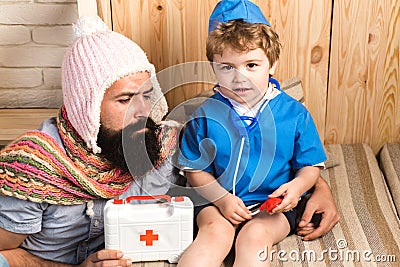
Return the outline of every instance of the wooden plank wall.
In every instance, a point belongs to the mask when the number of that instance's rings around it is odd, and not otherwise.
[[[400,0],[373,0],[357,1],[339,0],[335,1],[307,0],[289,0],[285,1],[263,0],[253,0],[259,6],[280,36],[283,46],[276,76],[281,81],[297,76],[302,79],[306,103],[314,118],[321,138],[326,144],[337,143],[352,143],[361,142],[370,144],[376,154],[385,142],[400,141],[400,65],[399,50],[400,30],[399,19]],[[205,41],[207,36],[208,18],[218,0],[97,0],[99,15],[117,31],[131,38],[143,48],[159,72],[181,63],[196,61],[206,61],[205,52]],[[177,106],[188,99],[210,88],[210,84],[191,83],[170,90],[166,95],[170,108]]]
[[[332,30],[328,93],[325,134],[325,143],[354,143],[361,142],[370,144],[375,153],[387,142],[400,141],[400,56],[399,52],[400,32],[400,0],[362,1],[342,1],[334,1],[333,23]]]

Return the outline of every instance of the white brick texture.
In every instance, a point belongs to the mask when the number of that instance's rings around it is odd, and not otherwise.
[[[0,76],[2,77],[0,80],[0,88],[29,88],[36,87],[42,85],[43,81],[42,76],[42,70],[34,68],[30,69],[5,68],[4,68],[0,68]]]
[[[8,4],[3,4],[0,9],[0,24],[23,24],[27,25],[31,24],[38,25],[56,25],[71,24],[76,21],[77,15],[77,4]]]
[[[25,46],[19,47],[4,48],[0,50],[0,65],[7,67],[60,67],[62,62],[63,55],[67,48],[63,47],[45,46]]]
[[[60,88],[61,86],[61,74],[60,69],[54,68],[50,69],[44,69],[43,71],[44,85],[49,89]]]
[[[25,26],[0,26],[0,46],[5,45],[17,45],[29,43],[31,40],[31,33],[30,29]]]
[[[31,89],[27,90],[23,89],[17,89],[11,90],[3,90],[0,96],[0,108],[16,108],[14,107],[23,108],[59,108],[62,103],[62,94],[60,89],[44,90],[37,90]]]
[[[77,0],[0,0],[0,108],[58,108],[62,103],[61,80],[61,72],[60,68],[65,51],[72,42],[72,29],[71,24],[75,22],[78,17]]]
[[[33,29],[32,32],[32,38],[35,43],[40,44],[50,44],[63,46],[67,46],[71,44],[73,39],[71,26],[54,26],[52,27],[38,27]]]

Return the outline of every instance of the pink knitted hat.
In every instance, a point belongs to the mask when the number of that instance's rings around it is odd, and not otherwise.
[[[99,17],[81,17],[74,25],[74,29],[75,41],[70,49],[65,54],[62,66],[62,82],[63,98],[69,121],[80,135],[90,149],[95,153],[100,153],[101,151],[97,144],[97,137],[100,126],[100,109],[105,91],[117,80],[128,75],[143,71],[148,71],[151,75],[151,81],[154,89],[154,93],[152,97],[152,103],[151,116],[156,121],[160,121],[167,112],[168,108],[167,103],[165,99],[155,75],[155,68],[148,60],[144,52],[138,45],[128,38],[118,33],[111,31]]]

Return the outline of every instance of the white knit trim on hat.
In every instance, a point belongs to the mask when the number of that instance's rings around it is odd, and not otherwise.
[[[100,32],[111,32],[111,29],[108,28],[106,24],[102,21],[100,17],[82,16],[77,22],[73,24],[73,36],[74,40],[76,40],[85,36],[89,36],[95,33]]]

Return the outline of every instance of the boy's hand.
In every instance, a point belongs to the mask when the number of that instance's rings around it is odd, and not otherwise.
[[[282,199],[278,197],[271,197],[273,198],[269,198],[260,206],[259,210],[264,210],[269,213],[279,205],[282,201]]]
[[[273,209],[271,213],[275,213],[286,212],[292,209],[297,206],[300,197],[302,193],[298,191],[299,186],[295,184],[297,183],[296,179],[295,179],[291,181],[282,185],[276,190],[271,194],[268,196],[269,198],[276,197],[283,197],[283,200],[280,205],[279,205],[274,209]]]
[[[229,193],[228,193],[220,199],[214,202],[214,203],[219,209],[223,216],[233,224],[235,225],[239,224],[244,221],[252,218],[249,211],[241,199]]]

